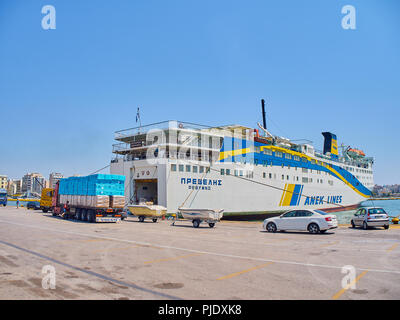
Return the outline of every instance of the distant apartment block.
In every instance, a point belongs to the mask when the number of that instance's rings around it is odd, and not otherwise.
[[[61,173],[57,173],[53,172],[54,173],[50,173],[49,180],[49,188],[54,188],[56,184],[60,179],[64,178],[64,177]]]
[[[0,189],[7,189],[8,185],[7,175],[0,175]]]
[[[23,176],[22,181],[22,192],[24,193],[26,192],[31,193],[36,193],[40,195],[42,190],[46,183],[45,178],[39,173],[28,173]]]

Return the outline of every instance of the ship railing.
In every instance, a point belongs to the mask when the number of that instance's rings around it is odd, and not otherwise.
[[[192,141],[179,143],[154,143],[142,141],[136,144],[126,143],[121,143],[113,144],[112,152],[117,154],[133,152],[137,150],[144,150],[150,147],[154,147],[166,149],[168,148],[171,149],[188,148],[190,149],[203,150],[215,152],[219,152],[221,148],[221,144],[213,145],[201,145],[197,139]]]
[[[156,129],[161,130],[174,129],[172,128],[179,129],[188,129],[198,131],[211,128],[213,127],[193,123],[174,120],[168,120],[147,125],[135,127],[117,131],[115,133],[115,139],[118,140],[137,135],[142,135],[147,133],[151,130]]]

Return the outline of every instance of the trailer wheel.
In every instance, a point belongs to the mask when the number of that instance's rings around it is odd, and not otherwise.
[[[80,210],[78,207],[75,212],[75,218],[76,220],[80,220]]]
[[[82,209],[81,220],[83,221],[87,221],[87,210],[86,209]]]
[[[139,218],[138,218],[140,222],[144,222],[145,217],[143,216],[139,216]]]
[[[215,223],[209,223],[209,227],[212,228],[215,226]]]
[[[93,210],[89,210],[88,213],[88,221],[92,223],[95,222],[95,217],[94,212]]]
[[[200,220],[196,219],[194,220],[193,221],[193,226],[194,228],[198,228],[200,224]]]
[[[42,211],[43,213],[47,213],[48,211],[48,209],[44,209],[43,207]]]
[[[155,224],[157,222],[157,218],[153,218],[152,220]]]

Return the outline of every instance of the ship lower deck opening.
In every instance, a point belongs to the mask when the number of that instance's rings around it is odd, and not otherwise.
[[[143,179],[139,180],[135,180],[135,203],[138,204],[142,203],[151,202],[154,204],[158,204],[158,196],[157,179]]]

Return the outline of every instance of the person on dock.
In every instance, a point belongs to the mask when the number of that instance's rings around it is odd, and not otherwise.
[[[70,210],[69,203],[69,201],[68,201],[64,204],[63,208],[63,212],[61,216],[62,217],[64,218],[64,216],[67,212],[68,214]]]
[[[18,210],[19,206],[19,199],[17,199],[16,202],[16,207]]]

